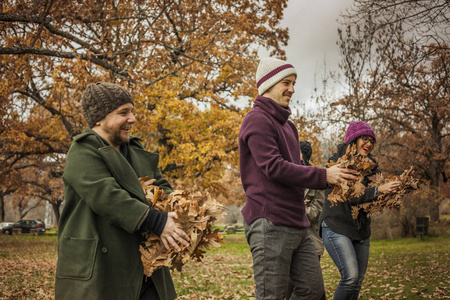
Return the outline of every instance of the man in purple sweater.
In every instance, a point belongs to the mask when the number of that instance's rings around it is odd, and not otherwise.
[[[273,58],[265,58],[260,61],[256,75],[258,94],[253,107],[243,120],[239,136],[239,146],[241,178],[246,195],[246,204],[242,210],[246,237],[251,249],[253,260],[254,277],[256,285],[256,299],[284,299],[289,280],[295,288],[290,299],[319,299],[324,296],[324,287],[322,275],[314,244],[309,234],[308,228],[310,224],[306,215],[303,197],[305,188],[316,189],[324,189],[328,186],[347,180],[356,180],[353,170],[342,169],[336,166],[327,169],[310,166],[306,166],[300,158],[298,132],[294,124],[288,120],[291,113],[289,105],[297,75],[293,66],[281,60]]]

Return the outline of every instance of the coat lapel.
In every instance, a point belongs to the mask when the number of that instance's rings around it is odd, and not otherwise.
[[[139,179],[136,173],[133,169],[122,154],[114,148],[110,146],[106,146],[99,149],[101,155],[112,174],[120,185],[126,190],[138,198],[145,203],[147,203],[144,192],[140,184]]]
[[[148,176],[151,178],[155,178],[156,175],[154,171],[156,170],[159,162],[159,155],[154,153],[148,152],[142,149],[135,147],[130,147],[131,151],[130,152],[131,162],[139,161],[139,164],[133,164],[133,167],[138,177]],[[145,159],[142,158],[145,157]]]

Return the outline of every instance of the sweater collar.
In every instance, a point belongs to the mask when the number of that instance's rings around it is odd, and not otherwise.
[[[291,113],[291,111],[289,107],[285,108],[278,104],[270,98],[261,96],[262,95],[258,95],[255,100],[253,107],[259,107],[268,113],[276,119],[282,124],[285,124],[288,120],[289,117]]]

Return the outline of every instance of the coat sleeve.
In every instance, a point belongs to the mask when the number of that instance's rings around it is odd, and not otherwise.
[[[306,199],[310,201],[306,204],[306,213],[308,218],[311,223],[317,223],[319,219],[323,208],[325,197],[325,191],[323,190],[313,190],[314,191],[314,195],[310,199],[306,194]]]
[[[352,205],[356,205],[371,202],[376,200],[377,199],[375,196],[375,187],[369,187],[371,188],[366,188],[363,195],[357,198],[354,198],[350,199],[351,206]]]
[[[174,191],[173,190],[168,180],[162,176],[162,174],[159,167],[158,167],[155,175],[155,179],[157,179],[157,180],[154,184],[158,186],[159,188],[164,189],[166,196],[167,196]]]
[[[114,177],[102,158],[96,147],[87,143],[74,142],[67,156],[63,178],[66,186],[73,188],[83,202],[96,214],[101,216],[111,223],[131,233],[136,229],[139,222],[146,212],[149,206],[139,200],[121,187]]]
[[[365,177],[364,182],[363,182],[366,187],[366,188],[363,195],[357,198],[353,198],[349,200],[351,205],[355,205],[372,202],[376,200],[377,198],[375,194],[375,187],[367,187],[371,181],[370,181],[369,177],[374,175],[380,172],[377,166],[373,171],[371,175]]]

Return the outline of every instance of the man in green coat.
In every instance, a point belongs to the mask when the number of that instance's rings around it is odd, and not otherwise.
[[[175,226],[175,212],[163,213],[149,206],[138,178],[148,176],[157,180],[154,184],[165,190],[166,194],[172,193],[172,189],[169,183],[162,175],[158,167],[159,155],[145,151],[139,139],[128,134],[136,120],[133,114],[134,103],[132,97],[123,87],[109,83],[99,82],[88,85],[82,96],[83,114],[89,126],[83,133],[75,137],[67,155],[63,178],[65,186],[65,205],[61,215],[58,233],[58,259],[56,272],[55,299],[121,299],[176,299],[176,294],[169,270],[164,267],[156,271],[148,278],[144,275],[139,249],[143,232],[150,231],[160,236],[165,247],[180,250],[180,244],[187,246],[189,238],[185,232]]]

